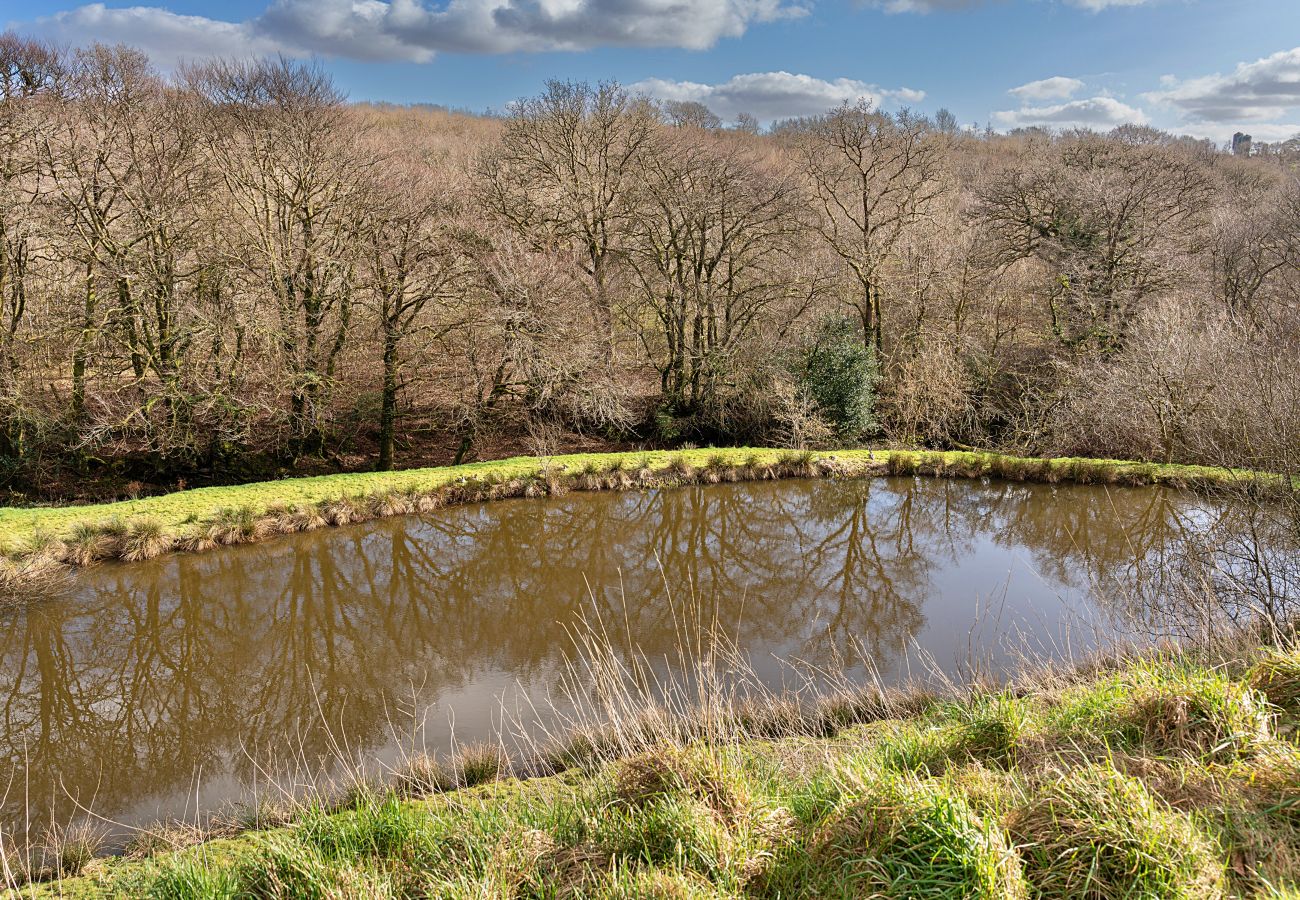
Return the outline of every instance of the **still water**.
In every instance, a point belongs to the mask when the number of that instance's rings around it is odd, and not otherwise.
[[[0,785],[4,785],[0,827],[11,834],[73,819],[85,808],[123,826],[205,813],[262,788],[268,774],[289,765],[305,772],[342,757],[394,760],[417,744],[434,751],[492,734],[506,710],[547,705],[573,649],[572,630],[582,619],[611,621],[614,644],[652,659],[675,658],[683,603],[692,605],[733,637],[765,679],[779,682],[794,664],[863,673],[868,665],[889,682],[934,667],[957,674],[974,659],[997,671],[1024,653],[1076,653],[1115,627],[1112,603],[1143,570],[1160,567],[1204,514],[1197,500],[1163,489],[1032,485],[958,480],[799,480],[507,501],[294,536],[254,546],[85,571],[69,595],[6,616],[0,635]]]

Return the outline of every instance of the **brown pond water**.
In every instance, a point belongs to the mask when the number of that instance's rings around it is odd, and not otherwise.
[[[1111,626],[1105,597],[1120,596],[1144,566],[1158,568],[1205,515],[1203,502],[1166,490],[883,478],[868,480],[798,480],[499,502],[295,536],[253,546],[85,571],[68,595],[4,617],[0,636],[0,785],[6,785],[0,824],[11,835],[74,819],[83,807],[127,827],[214,810],[263,786],[267,771],[291,763],[308,772],[341,756],[391,762],[415,744],[445,750],[453,733],[460,742],[490,735],[506,708],[552,695],[573,645],[570,631],[585,614],[618,623],[614,642],[633,643],[651,660],[673,657],[681,619],[672,610],[688,601],[721,623],[769,682],[787,678],[792,660],[830,669],[864,657],[887,681],[901,678],[923,654],[953,673],[976,656],[996,672],[1025,651],[1053,654],[1084,649]]]

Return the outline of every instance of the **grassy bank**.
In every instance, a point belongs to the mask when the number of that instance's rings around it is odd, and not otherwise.
[[[845,694],[797,708],[781,703],[699,712],[690,739],[667,740],[661,722],[654,741],[625,743],[611,755],[590,735],[552,748],[546,759],[555,773],[522,780],[505,777],[500,756],[479,749],[446,766],[424,759],[399,772],[388,787],[354,791],[340,804],[302,806],[288,825],[172,850],[156,833],[136,843],[132,858],[88,861],[88,853],[65,850],[54,862],[67,870],[55,881],[20,889],[31,897],[286,898],[329,897],[761,897],[1194,898],[1300,896],[1300,651],[1273,648],[1206,656],[1172,651],[1093,663],[1084,669],[1038,674],[1008,689],[955,691],[947,696]]]
[[[995,477],[1054,482],[1199,485],[1258,477],[1226,469],[1073,458],[1030,459],[983,453],[868,450],[809,452],[732,448],[516,458],[457,466],[384,473],[357,473],[198,489],[132,501],[86,506],[0,509],[0,586],[19,586],[69,566],[83,566],[106,560],[140,561],[175,551],[197,551],[261,540],[265,537],[439,508],[446,505],[507,497],[540,496],[574,490],[630,489],[697,482],[807,476],[853,476],[918,473],[965,477]]]

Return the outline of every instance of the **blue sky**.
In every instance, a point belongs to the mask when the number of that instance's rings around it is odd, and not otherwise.
[[[352,98],[435,103],[474,109],[499,108],[515,98],[536,92],[549,78],[614,79],[660,97],[701,100],[727,119],[746,111],[764,120],[818,111],[840,100],[869,95],[885,108],[909,105],[929,113],[946,106],[962,121],[1006,129],[1020,125],[1109,127],[1134,120],[1222,141],[1239,128],[1271,141],[1300,132],[1300,0],[224,0],[160,0],[154,3],[78,3],[65,0],[0,0],[0,20],[19,31],[73,44],[122,41],[144,47],[164,68],[183,58],[280,52],[322,59]]]

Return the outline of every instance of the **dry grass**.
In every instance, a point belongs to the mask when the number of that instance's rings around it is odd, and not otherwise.
[[[404,762],[397,770],[394,777],[395,788],[403,797],[423,797],[452,790],[456,785],[455,773],[442,764],[435,756],[419,753]]]
[[[473,787],[493,781],[507,771],[509,764],[508,756],[499,744],[481,742],[468,745],[459,749],[454,756],[451,765],[456,784],[462,787]]]
[[[140,830],[127,841],[124,848],[125,857],[131,859],[144,859],[165,853],[169,853],[201,844],[212,838],[212,832],[197,825],[186,823],[160,823]]]
[[[161,523],[153,519],[136,519],[129,524],[121,545],[120,558],[126,562],[140,562],[156,558],[170,551],[174,547],[175,540],[165,532]]]
[[[33,864],[29,874],[33,879],[72,878],[82,874],[98,857],[106,842],[107,829],[100,825],[84,822],[65,826],[56,826],[47,830],[33,858]]]
[[[729,821],[736,821],[752,805],[735,779],[730,779],[720,761],[714,757],[687,754],[676,748],[664,747],[618,762],[613,772],[614,794],[619,802],[638,808],[674,795],[688,795],[704,803],[716,814]]]
[[[1264,652],[1262,657],[1251,669],[1246,678],[1250,686],[1264,695],[1271,704],[1291,715],[1300,715],[1300,649],[1285,649],[1272,648]]]

